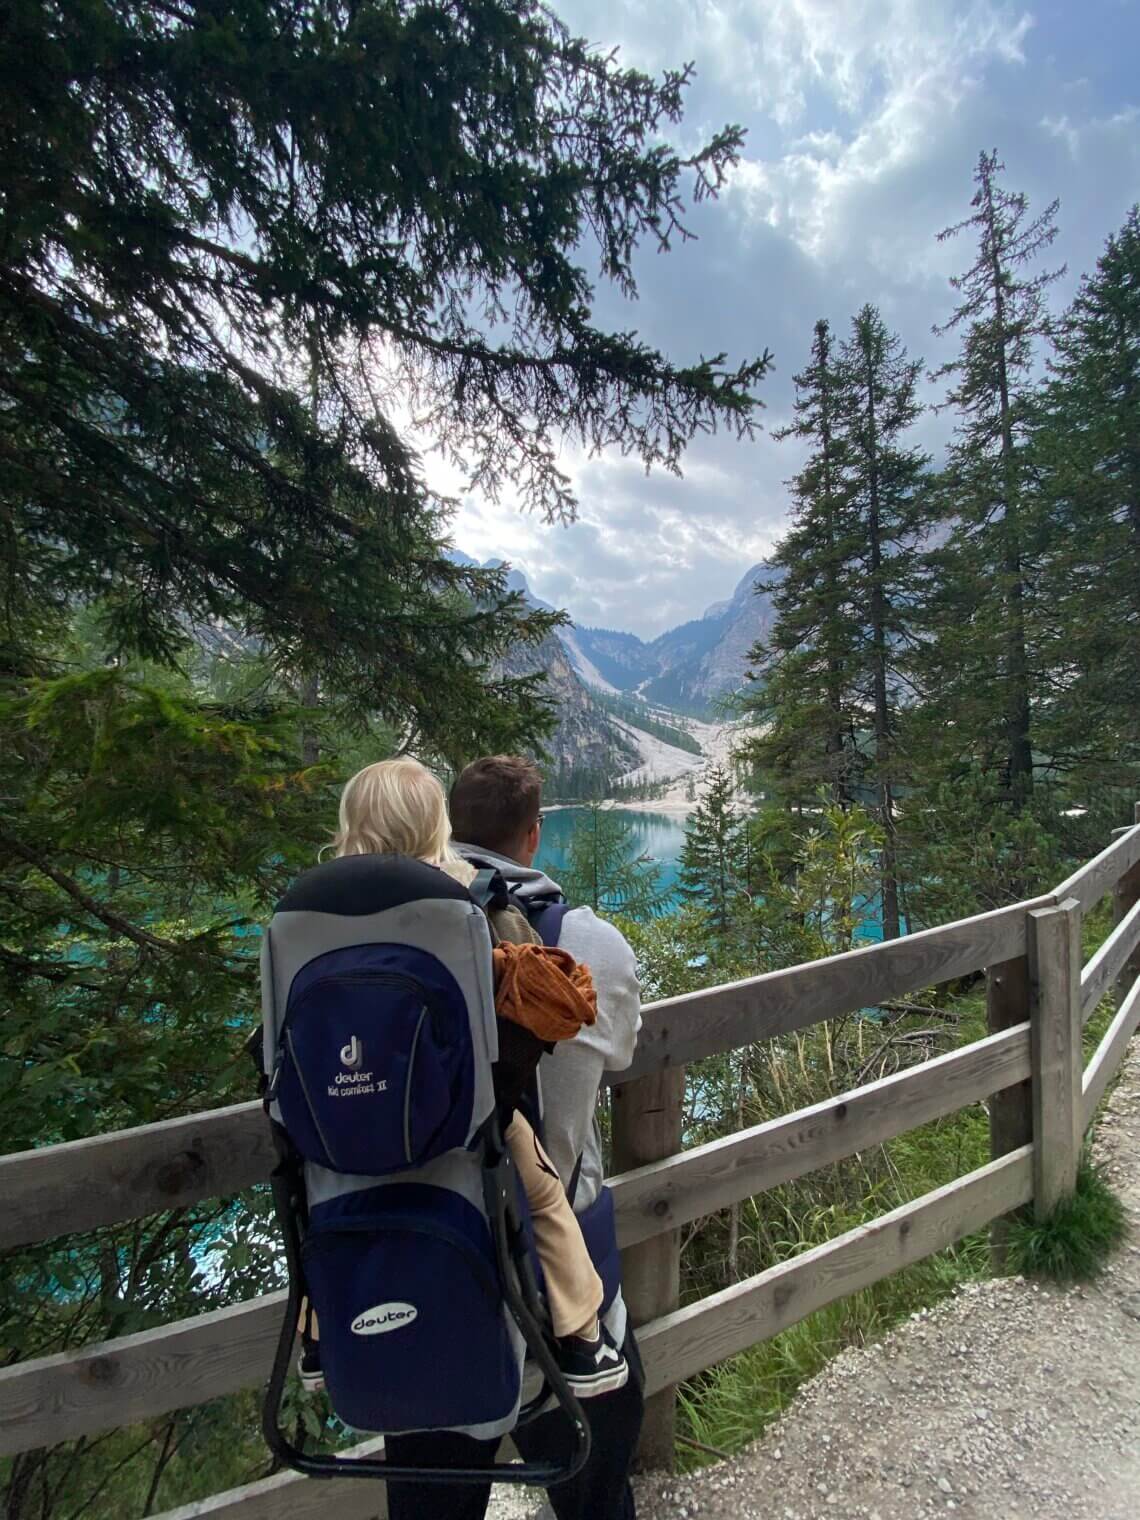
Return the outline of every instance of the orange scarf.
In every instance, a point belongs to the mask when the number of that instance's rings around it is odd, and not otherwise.
[[[541,1040],[550,1043],[573,1038],[584,1024],[593,1025],[597,1015],[596,992],[588,966],[579,964],[566,950],[537,944],[500,943],[493,951],[496,1013],[529,1030]]]

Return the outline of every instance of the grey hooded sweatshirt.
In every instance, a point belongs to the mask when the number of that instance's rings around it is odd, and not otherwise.
[[[583,1026],[574,1039],[560,1043],[538,1063],[544,1145],[567,1188],[579,1156],[583,1159],[572,1205],[580,1213],[597,1199],[604,1177],[600,1132],[596,1116],[596,1103],[604,1071],[622,1071],[631,1063],[641,1022],[639,986],[634,953],[620,932],[586,906],[570,910],[563,919],[558,944],[591,970],[597,995],[597,1019],[593,1026]],[[452,848],[466,860],[483,862],[498,869],[520,899],[557,894],[561,889],[546,874],[491,851],[452,840]],[[620,1291],[603,1319],[616,1344],[622,1345],[627,1329],[627,1311]]]
[[[641,1024],[639,987],[634,953],[620,932],[586,906],[568,911],[562,923],[558,944],[591,970],[597,994],[598,1016],[594,1026],[584,1026],[573,1040],[558,1044],[553,1053],[542,1058],[539,1069],[545,1146],[566,1186],[580,1154],[583,1161],[573,1203],[578,1212],[596,1200],[603,1178],[600,1134],[595,1115],[596,1099],[604,1072],[624,1070],[631,1062]],[[497,868],[521,899],[558,893],[558,886],[540,870],[529,868],[489,850],[453,841],[452,847],[465,859],[483,861]]]

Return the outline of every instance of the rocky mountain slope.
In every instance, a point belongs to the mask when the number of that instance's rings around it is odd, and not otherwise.
[[[729,600],[712,605],[701,618],[672,629],[648,643],[629,633],[577,627],[573,632],[580,673],[589,680],[582,664],[590,664],[605,682],[623,691],[639,691],[646,699],[683,712],[707,714],[719,698],[738,689],[746,676],[748,650],[771,629],[774,612],[769,594],[755,591],[757,580],[773,575],[764,563],[753,566],[741,580]]]
[[[718,699],[738,689],[745,679],[748,651],[770,628],[774,614],[769,595],[754,591],[757,580],[772,573],[762,564],[751,567],[728,600],[712,605],[703,616],[646,642],[629,632],[573,626],[563,627],[534,650],[520,650],[509,658],[504,668],[509,675],[544,671],[559,712],[559,722],[547,745],[556,771],[581,778],[584,772],[614,778],[636,772],[641,780],[652,768],[645,736],[607,711],[597,695],[636,694],[668,722],[669,711],[706,719],[713,714]],[[521,591],[535,606],[549,610],[549,604],[534,596],[521,572],[512,569],[507,579],[510,589]],[[678,776],[693,766],[693,759],[679,754]]]
[[[572,666],[560,637],[551,634],[538,647],[517,650],[503,663],[504,674],[525,675],[541,670],[546,674],[548,688],[557,703],[558,723],[546,743],[555,771],[570,782],[587,772],[614,778],[636,768],[641,762],[640,749],[625,727],[613,721],[591,694],[589,689]]]

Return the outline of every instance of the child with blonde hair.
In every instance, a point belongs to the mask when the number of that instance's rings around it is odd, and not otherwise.
[[[500,1033],[500,1057],[493,1070],[496,1097],[505,1128],[505,1140],[528,1199],[536,1247],[542,1266],[559,1364],[576,1396],[586,1399],[624,1386],[629,1366],[598,1319],[604,1291],[560,1179],[528,1121],[514,1107],[540,1055],[596,1018],[596,996],[587,966],[579,966],[565,950],[544,946],[518,907],[491,907],[487,911],[492,930],[496,1001]],[[354,775],[343,788],[333,849],[336,855],[403,854],[437,867],[468,887],[475,878],[476,870],[450,850],[450,822],[443,789],[436,777],[415,759],[401,758],[372,763]],[[319,1353],[311,1315],[302,1357],[302,1377],[308,1387],[320,1386]]]

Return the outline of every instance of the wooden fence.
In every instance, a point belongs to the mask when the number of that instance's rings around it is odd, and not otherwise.
[[[642,1346],[651,1395],[643,1454],[652,1463],[672,1454],[672,1385],[779,1332],[810,1313],[932,1254],[1029,1202],[1045,1213],[1074,1185],[1083,1134],[1140,1021],[1140,810],[1100,855],[1046,896],[835,957],[649,1005],[634,1064],[612,1078],[616,1177],[612,1177],[627,1299]],[[230,1308],[0,1370],[0,1456],[121,1427],[259,1384],[267,1377],[285,1296],[277,1292]],[[685,1063],[798,1030],[984,969],[990,1033],[983,1040],[819,1103],[683,1152],[681,1122]],[[678,1307],[680,1226],[982,1100],[989,1100],[992,1158],[986,1166],[826,1243],[690,1305]],[[250,1103],[0,1158],[0,1249],[15,1248],[235,1192],[266,1178],[274,1159],[261,1106]],[[162,1519],[302,1520],[323,1514],[332,1496],[327,1485],[284,1473],[167,1513]],[[384,1507],[378,1485],[334,1479],[338,1520],[376,1516]],[[1114,895],[1116,928],[1082,968],[1081,917],[1109,892]],[[1116,987],[1117,1012],[1086,1069],[1082,1062],[1081,1030],[1103,997]]]

